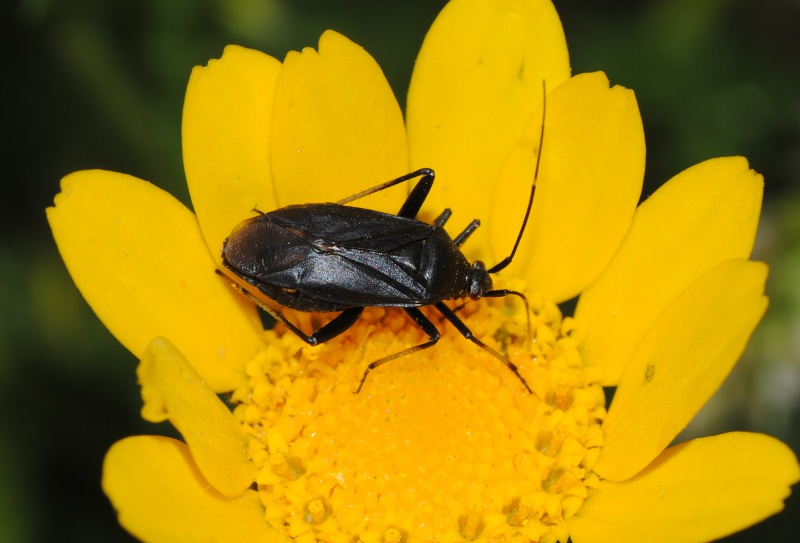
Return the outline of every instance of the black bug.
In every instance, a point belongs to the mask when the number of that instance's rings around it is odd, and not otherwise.
[[[434,182],[434,170],[424,168],[376,186],[334,203],[292,205],[252,217],[238,224],[223,243],[222,263],[235,287],[311,346],[326,342],[351,328],[366,306],[401,307],[428,336],[428,341],[375,361],[366,368],[356,392],[360,391],[370,371],[387,362],[433,346],[440,338],[440,332],[418,307],[433,305],[462,335],[505,364],[531,393],[530,387],[510,360],[477,338],[451,308],[444,304],[445,300],[516,295],[525,300],[523,293],[505,289],[493,290],[491,275],[505,269],[512,261],[519,245],[532,208],[544,131],[544,111],[535,173],[527,208],[517,239],[509,256],[488,270],[482,261],[469,262],[459,249],[480,224],[477,218],[452,240],[443,228],[452,213],[448,207],[431,225],[415,219]],[[396,215],[344,205],[355,200],[417,177],[421,177]],[[279,312],[260,299],[261,294],[283,306],[306,312],[342,312],[311,335],[307,335]]]

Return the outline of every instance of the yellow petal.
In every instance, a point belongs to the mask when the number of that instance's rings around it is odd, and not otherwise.
[[[155,423],[169,420],[184,438],[199,469],[212,486],[225,496],[236,497],[250,486],[254,479],[254,467],[249,460],[241,427],[225,404],[207,387],[201,377],[181,353],[166,338],[156,338],[149,346],[136,372],[142,388],[143,407],[142,414],[144,419]]]
[[[767,300],[763,293],[768,268],[764,264],[742,260],[731,260],[721,264],[695,282],[671,304],[657,320],[635,353],[621,380],[604,425],[605,443],[595,471],[607,479],[622,480],[634,475],[659,454],[690,421],[724,380],[740,356],[750,336],[766,310]]]
[[[631,228],[618,252],[600,278],[581,295],[575,317],[582,331],[584,360],[589,364],[604,366],[605,384],[612,385],[618,382],[625,366],[645,334],[669,303],[699,277],[725,260],[748,257],[752,249],[759,216],[763,189],[763,177],[750,170],[745,159],[737,156],[709,160],[686,170],[665,184],[637,209]]]
[[[275,93],[270,152],[279,206],[302,203],[335,201],[409,172],[407,143],[401,110],[380,68],[371,56],[359,46],[336,32],[327,31],[320,37],[319,52],[307,47],[300,53],[291,51],[285,59]],[[398,187],[374,195],[355,205],[397,213],[408,191]]]
[[[212,390],[220,392],[234,389],[246,380],[244,366],[262,346],[258,330],[227,282],[218,277],[194,215],[170,195],[151,184],[124,174],[95,170],[74,173],[62,179],[61,190],[47,214],[58,248],[77,286],[91,307],[116,338],[138,358],[142,358],[150,341],[159,336],[168,337],[189,358]]]
[[[542,81],[546,80],[547,89],[554,89],[569,77],[570,72],[565,37],[556,12],[550,0],[453,0],[444,7],[427,34],[415,66],[408,96],[407,119],[412,166],[431,167],[437,172],[437,180],[425,207],[434,216],[447,207],[453,208],[452,232],[458,232],[472,219],[488,220],[492,203],[491,197],[497,178],[509,152],[519,139],[542,97]],[[472,256],[489,257],[489,235],[485,228],[478,228],[466,248]]]
[[[642,473],[627,482],[619,483],[603,481],[596,493],[591,494],[577,514],[569,520],[570,534],[574,543],[621,543],[646,541],[650,543],[690,543],[713,540],[742,529],[782,510],[784,500],[790,493],[789,487],[800,479],[797,461],[791,450],[778,440],[761,434],[730,433],[692,441],[668,449]]]
[[[148,436],[137,436],[124,439],[114,444],[106,455],[103,467],[103,489],[118,513],[120,524],[134,536],[150,543],[191,543],[213,541],[219,543],[240,543],[244,541],[281,542],[289,543],[288,539],[269,527],[264,520],[264,511],[256,492],[248,489],[238,497],[229,499],[215,491],[197,470],[188,447],[179,441],[164,437]]]
[[[544,139],[533,210],[511,272],[526,277],[529,290],[541,290],[557,303],[574,297],[588,286],[608,264],[629,228],[641,191],[645,161],[645,144],[641,118],[633,91],[617,86],[609,89],[606,75],[601,72],[574,76],[547,95]],[[540,106],[531,118],[525,134],[512,151],[502,173],[495,198],[490,226],[495,257],[509,255],[523,219],[535,170],[541,132],[542,115]]]
[[[269,137],[274,91],[281,64],[277,60],[262,53],[236,46],[227,46],[220,60],[210,60],[207,67],[195,67],[190,78],[184,103],[182,133],[184,166],[193,205],[213,258],[219,260],[223,240],[239,222],[251,215],[254,207],[266,211],[276,208],[269,158]]]

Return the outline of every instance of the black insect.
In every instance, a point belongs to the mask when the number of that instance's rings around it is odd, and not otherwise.
[[[459,249],[480,224],[477,218],[452,240],[443,228],[452,213],[448,207],[431,225],[415,219],[434,182],[434,170],[424,168],[376,186],[334,203],[292,205],[249,218],[237,225],[223,243],[222,264],[239,290],[308,344],[315,345],[329,341],[351,327],[367,306],[401,307],[428,336],[428,341],[372,362],[365,370],[356,392],[360,391],[369,372],[382,364],[433,346],[440,338],[440,332],[418,307],[432,305],[465,337],[504,363],[531,393],[530,387],[510,360],[478,339],[444,301],[453,299],[516,296],[526,299],[522,293],[505,289],[493,290],[490,275],[501,271],[511,263],[519,245],[531,212],[541,152],[540,138],[536,170],[525,216],[511,254],[488,270],[482,261],[469,262]],[[396,215],[344,205],[355,200],[417,177],[421,177]],[[260,299],[261,294],[283,306],[306,312],[342,312],[311,335],[306,334],[279,312]],[[543,114],[541,137],[545,131]]]

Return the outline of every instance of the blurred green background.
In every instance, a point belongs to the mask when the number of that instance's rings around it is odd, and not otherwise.
[[[188,203],[180,152],[180,126],[183,95],[191,67],[219,57],[225,44],[239,43],[282,58],[288,50],[316,45],[320,32],[333,27],[366,48],[380,62],[402,105],[416,52],[443,1],[423,1],[187,0],[6,0],[2,1],[3,81],[2,195],[0,205],[0,535],[2,542],[130,541],[100,489],[102,455],[113,442],[127,435],[169,431],[143,423],[137,414],[141,404],[134,371],[136,362],[97,321],[74,287],[57,252],[43,215],[65,173],[86,168],[105,168],[151,180]],[[686,432],[686,437],[738,429],[770,432],[800,452],[800,193],[797,173],[800,169],[800,3],[796,0],[656,0],[636,2],[618,0],[603,2],[556,2],[568,39],[574,73],[604,69],[612,82],[635,89],[643,117],[648,145],[645,196],[677,172],[706,158],[743,154],[766,178],[765,203],[755,258],[769,262],[771,307],[734,374]],[[793,496],[784,513],[733,537],[729,541],[793,541],[800,526],[800,498]]]

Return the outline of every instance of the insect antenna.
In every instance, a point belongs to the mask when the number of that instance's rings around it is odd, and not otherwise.
[[[503,270],[511,263],[519,246],[528,222],[532,208],[541,160],[544,137],[546,106],[546,84],[543,79],[542,84],[543,93],[542,102],[543,109],[542,114],[539,143],[537,153],[536,164],[529,199],[523,221],[514,245],[510,254],[497,264],[488,270],[488,274],[493,274]],[[529,305],[526,296],[520,292],[507,289],[495,290],[484,293],[484,297],[504,297],[510,295],[518,296],[524,303],[527,322],[528,338],[529,343],[532,339],[531,326]]]
[[[546,90],[544,79],[542,83],[543,91],[543,96],[542,105],[543,109],[539,143],[539,147],[537,153],[536,165],[529,199],[523,221],[511,253],[505,258],[497,264],[488,270],[488,273],[493,274],[501,271],[507,267],[512,261],[519,246],[525,230],[532,208],[541,160],[544,137],[546,104]]]

